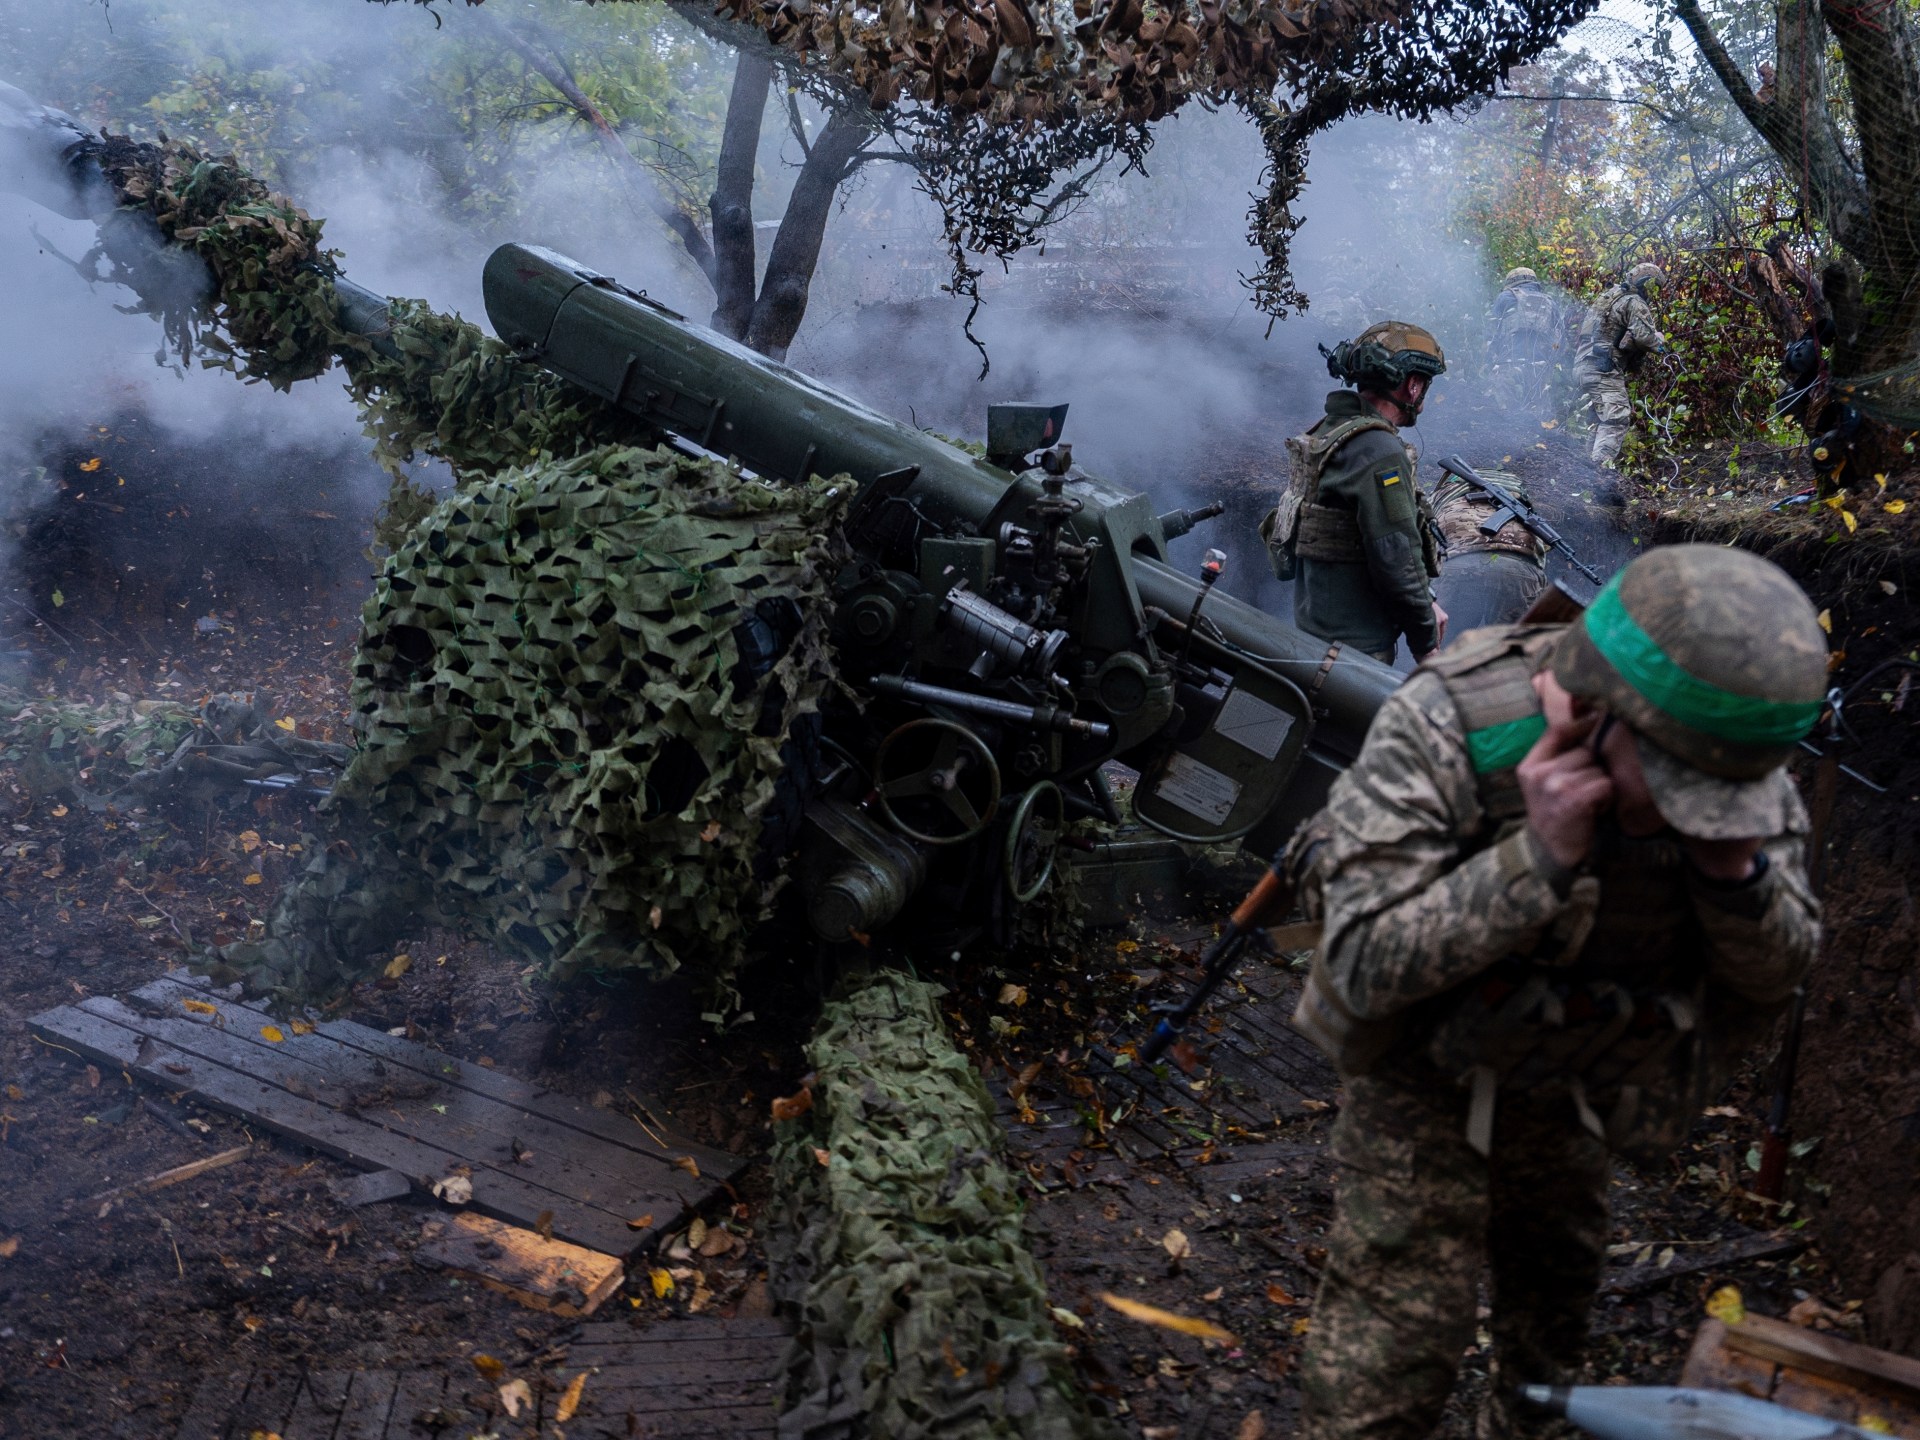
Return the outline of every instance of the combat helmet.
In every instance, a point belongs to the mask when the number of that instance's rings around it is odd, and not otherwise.
[[[1532,268],[1523,266],[1511,269],[1505,276],[1503,280],[1503,288],[1510,288],[1523,283],[1538,283],[1537,273]]]
[[[1610,581],[1555,647],[1552,673],[1569,693],[1598,703],[1632,727],[1655,804],[1676,831],[1700,838],[1741,838],[1780,833],[1792,802],[1792,784],[1779,768],[1819,719],[1826,688],[1827,644],[1810,600],[1784,571],[1765,559],[1731,547],[1689,544],[1654,549],[1637,558]]]
[[[1428,330],[1404,321],[1383,321],[1369,327],[1352,341],[1344,341],[1330,351],[1323,345],[1319,346],[1332,376],[1357,386],[1389,392],[1397,388],[1408,376],[1416,374],[1432,377],[1444,373],[1446,366],[1443,352],[1436,338]]]
[[[1627,286],[1638,289],[1644,294],[1648,285],[1658,288],[1664,287],[1667,283],[1667,277],[1660,267],[1650,262],[1643,262],[1630,269],[1624,277],[1624,282]]]

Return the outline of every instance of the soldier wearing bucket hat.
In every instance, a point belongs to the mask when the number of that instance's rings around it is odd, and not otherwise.
[[[1474,1340],[1476,1284],[1490,1267],[1495,1379],[1478,1433],[1532,1435],[1555,1423],[1518,1414],[1505,1398],[1517,1383],[1565,1383],[1576,1375],[1609,1233],[1606,1198],[1611,1154],[1648,1158],[1670,1150],[1801,981],[1818,945],[1818,916],[1804,870],[1805,811],[1783,763],[1818,721],[1826,686],[1827,648],[1812,605],[1784,571],[1746,552],[1707,545],[1654,549],[1627,566],[1573,625],[1500,627],[1470,633],[1419,669],[1379,712],[1361,754],[1288,855],[1325,927],[1295,1023],[1332,1057],[1347,1086],[1331,1149],[1341,1166],[1334,1221],[1303,1372],[1303,1435],[1422,1438],[1437,1424],[1462,1353]]]

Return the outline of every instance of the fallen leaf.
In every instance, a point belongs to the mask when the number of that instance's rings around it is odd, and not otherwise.
[[[1167,1252],[1170,1258],[1176,1262],[1187,1258],[1193,1253],[1189,1239],[1180,1229],[1169,1229],[1159,1242]]]
[[[88,1064],[85,1068],[85,1078],[90,1089],[98,1089],[101,1083],[101,1073],[96,1065]]]
[[[1847,530],[1851,534],[1857,530],[1858,521],[1854,513],[1848,510],[1843,509],[1839,512]]]
[[[1215,1302],[1221,1299],[1224,1293],[1224,1287],[1217,1287],[1202,1296],[1203,1301],[1210,1302]]]
[[[1027,991],[1024,987],[1007,982],[1002,988],[999,994],[998,1003],[1002,1005],[1023,1006],[1027,1000]]]
[[[1301,1303],[1277,1283],[1269,1283],[1266,1288],[1266,1296],[1272,1303],[1283,1306],[1291,1306]]]
[[[409,969],[412,963],[411,955],[402,954],[394,957],[385,967],[383,973],[384,977],[388,979],[397,979],[403,976]]]
[[[636,1218],[629,1218],[626,1223],[631,1230],[645,1230],[651,1227],[654,1221],[654,1216],[651,1212],[647,1214]]]
[[[829,1150],[819,1147],[813,1147],[813,1154],[818,1164],[825,1167],[831,1164],[831,1154]]]
[[[1101,1292],[1098,1297],[1106,1305],[1131,1319],[1180,1333],[1225,1344],[1234,1344],[1234,1337],[1230,1332],[1211,1322],[1200,1318],[1182,1315],[1107,1292]]]
[[[1888,1418],[1875,1413],[1864,1413],[1857,1419],[1858,1428],[1876,1434],[1895,1434],[1894,1427]]]
[[[1878,582],[1879,586],[1886,595],[1892,596],[1898,593],[1898,585],[1894,582],[1888,581],[1883,579]]]
[[[1898,499],[1884,502],[1883,509],[1887,514],[1902,514],[1906,507],[1906,501]]]
[[[680,1168],[697,1180],[700,1176],[700,1170],[696,1161],[690,1156],[682,1156],[674,1159],[672,1163],[676,1168]]]
[[[531,1390],[526,1379],[517,1379],[500,1387],[499,1393],[502,1404],[510,1418],[517,1418],[523,1406],[530,1406],[532,1402]]]
[[[287,732],[296,731],[297,723],[293,717],[283,717],[274,721],[275,727]]]
[[[19,1251],[21,1244],[21,1236],[15,1234],[0,1240],[0,1260],[13,1258]]]
[[[1304,1316],[1294,1320],[1292,1327],[1292,1334],[1297,1337],[1306,1335],[1311,1327],[1311,1317]]]
[[[103,461],[101,457],[93,457],[84,462],[80,462],[77,467],[81,472],[90,474],[96,472],[101,468]]]
[[[52,809],[51,814],[54,818],[63,818],[69,813],[69,809],[64,805],[57,805]]]
[[[245,830],[237,838],[243,853],[250,854],[261,848],[262,843],[261,838],[257,832],[252,830]]]
[[[672,1277],[665,1269],[651,1268],[648,1273],[651,1285],[656,1298],[665,1298],[673,1293],[675,1283]]]
[[[491,1383],[498,1382],[508,1369],[505,1362],[489,1354],[481,1353],[469,1357],[472,1365],[482,1378]]]
[[[1085,1330],[1085,1321],[1073,1311],[1059,1306],[1052,1306],[1049,1311],[1056,1322],[1071,1329],[1080,1330]]]
[[[744,1247],[742,1242],[730,1232],[720,1227],[710,1227],[705,1239],[695,1248],[701,1257],[711,1259],[722,1257]]]
[[[1704,1116],[1734,1119],[1742,1118],[1742,1112],[1735,1106],[1722,1105],[1710,1107],[1703,1112]]]
[[[284,1033],[276,1026],[270,1024],[260,1027],[260,1033],[263,1038],[272,1043],[280,1043],[286,1038]]]
[[[536,1218],[534,1228],[542,1240],[552,1241],[554,1219],[554,1214],[552,1210],[542,1210]]]
[[[1317,1113],[1331,1109],[1331,1105],[1327,1102],[1315,1099],[1303,1099],[1300,1103],[1303,1109]]]
[[[216,1007],[212,1003],[191,999],[182,999],[183,1008],[192,1013],[198,1014],[213,1015],[217,1013]]]
[[[243,877],[242,883],[247,886],[255,886],[263,883],[263,877],[258,873],[249,873]]]
[[[471,1202],[473,1193],[472,1181],[469,1176],[453,1175],[434,1182],[431,1192],[445,1203],[456,1206],[463,1206]]]
[[[1713,1292],[1706,1303],[1706,1313],[1711,1317],[1729,1325],[1742,1323],[1747,1317],[1741,1292],[1736,1286],[1725,1286]]]
[[[775,1097],[771,1103],[772,1119],[777,1122],[794,1120],[808,1113],[813,1108],[813,1098],[811,1087],[804,1087],[794,1095],[786,1097]]]
[[[1262,1410],[1255,1409],[1247,1414],[1237,1429],[1236,1440],[1262,1440],[1268,1431]]]
[[[689,1226],[686,1235],[687,1245],[693,1249],[698,1249],[707,1237],[708,1227],[704,1220],[696,1217]]]
[[[713,819],[700,831],[700,839],[704,842],[710,843],[718,839],[723,830],[719,822]]]
[[[571,1381],[559,1400],[555,1416],[556,1420],[563,1423],[571,1420],[579,1408],[584,1388],[590,1372],[583,1370]]]
[[[1017,1102],[1021,1101],[1043,1069],[1043,1062],[1035,1061],[1022,1068],[1009,1088],[1009,1096]]]
[[[1832,619],[1830,609],[1822,609],[1817,616],[1817,622],[1823,631],[1830,635],[1832,631]]]
[[[294,1019],[289,1022],[289,1027],[295,1035],[305,1035],[313,1032],[315,1028],[311,1022],[299,1019]]]

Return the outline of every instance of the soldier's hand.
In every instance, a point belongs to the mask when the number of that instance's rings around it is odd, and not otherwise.
[[[1576,718],[1567,716],[1551,719],[1547,729],[1515,769],[1531,829],[1556,862],[1570,870],[1585,861],[1592,847],[1597,820],[1614,802],[1614,784],[1587,744],[1600,717],[1595,713]]]
[[[1448,613],[1436,599],[1432,604],[1432,610],[1435,618],[1436,628],[1436,649],[1444,646],[1446,639],[1449,617]]]

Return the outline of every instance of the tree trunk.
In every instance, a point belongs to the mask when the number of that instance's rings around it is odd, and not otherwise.
[[[753,313],[757,254],[751,201],[760,136],[772,77],[772,63],[764,53],[743,49],[738,56],[710,208],[715,264],[712,276],[717,301],[709,324],[717,331],[735,340],[745,339]]]
[[[784,359],[806,311],[810,285],[837,190],[871,131],[845,110],[837,110],[811,146],[770,251],[766,271],[745,339],[750,347],[775,359]]]

